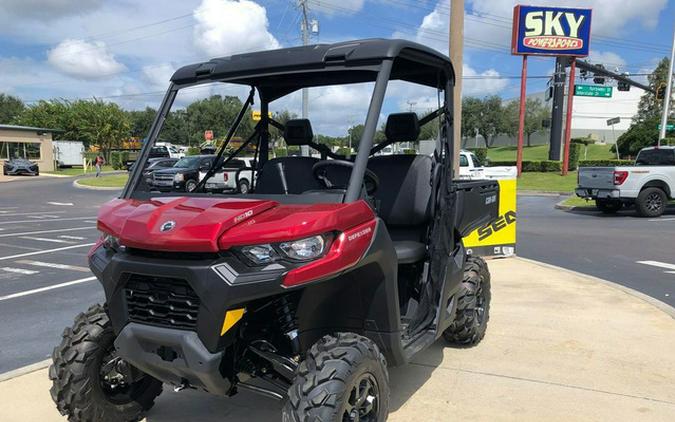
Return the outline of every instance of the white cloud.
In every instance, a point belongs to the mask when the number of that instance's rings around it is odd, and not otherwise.
[[[109,77],[115,73],[123,71],[126,69],[124,65],[116,61],[112,53],[108,52],[105,43],[100,41],[94,42],[87,42],[83,40],[73,39],[66,39],[60,43],[54,48],[48,52],[47,57],[50,64],[65,74],[75,77],[85,79],[99,79]]]
[[[201,4],[194,12],[194,17],[197,22],[194,32],[194,43],[201,50],[212,56],[226,56],[238,53],[253,51],[279,48],[280,44],[268,29],[269,24],[265,8],[252,1],[246,0],[203,0]]]
[[[509,81],[505,79],[499,79],[500,73],[494,69],[490,69],[480,72],[479,72],[465,64],[463,67],[463,73],[465,78],[463,82],[462,96],[479,96],[496,95],[508,87]],[[479,79],[470,79],[473,77]]]
[[[588,58],[588,61],[594,64],[603,64],[606,68],[611,69],[618,68],[620,69],[626,65],[626,61],[619,55],[613,52],[607,51],[602,51],[592,50]]]
[[[177,68],[169,63],[161,63],[156,65],[147,65],[142,68],[142,78],[152,89],[162,89],[167,88],[171,77]]]

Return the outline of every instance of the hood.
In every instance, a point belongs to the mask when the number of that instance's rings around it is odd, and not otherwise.
[[[161,168],[150,169],[148,170],[153,170],[154,173],[161,174],[171,174],[173,175],[182,172],[186,172],[195,171],[198,169],[194,168],[186,168],[180,167],[182,168],[170,167],[172,168],[159,169]]]
[[[105,204],[98,213],[98,229],[118,237],[123,245],[135,248],[164,251],[205,252],[215,252],[219,251],[218,238],[227,230],[257,215],[278,205],[275,201],[220,198],[167,197],[144,201],[118,199]]]

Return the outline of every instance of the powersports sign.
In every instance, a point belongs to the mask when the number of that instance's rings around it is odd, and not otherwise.
[[[512,54],[523,55],[573,56],[580,57],[588,56],[590,48],[591,16],[591,9],[562,8],[531,6],[523,6],[519,5],[514,7],[512,46]]]

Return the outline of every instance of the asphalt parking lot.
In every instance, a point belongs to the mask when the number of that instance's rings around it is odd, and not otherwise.
[[[0,321],[0,373],[45,359],[58,341],[63,327],[71,324],[74,316],[89,304],[101,301],[103,297],[101,290],[87,267],[86,254],[98,237],[95,220],[99,206],[111,198],[115,192],[78,190],[72,186],[72,179],[36,179],[0,183]]]

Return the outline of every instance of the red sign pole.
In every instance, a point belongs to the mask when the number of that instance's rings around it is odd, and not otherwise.
[[[517,173],[519,177],[522,172],[523,150],[526,103],[526,92],[527,70],[527,55],[523,55],[521,79],[520,105],[519,114],[519,127],[518,134],[517,157]]]
[[[573,101],[575,89],[575,80],[576,58],[571,58],[571,63],[569,79],[569,88],[567,101],[566,120],[564,136],[564,151],[562,171],[563,176],[567,175],[569,170],[569,154],[571,138],[571,129],[573,106]]]

